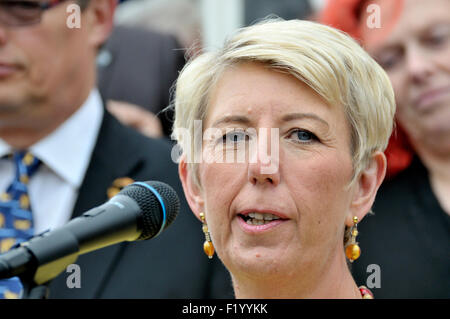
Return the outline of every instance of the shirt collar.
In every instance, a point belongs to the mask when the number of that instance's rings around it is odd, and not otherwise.
[[[90,160],[91,155],[95,145],[103,116],[103,111],[102,100],[98,91],[95,89],[91,93],[80,109],[79,109],[54,132],[31,147],[30,151],[57,174],[77,188],[81,185]]]
[[[1,139],[0,140],[0,158],[2,158],[6,155],[10,154],[12,152],[12,148],[5,142]]]
[[[95,145],[103,117],[103,111],[102,100],[97,89],[93,89],[84,104],[70,117],[53,132],[29,148],[30,152],[41,160],[44,164],[67,182],[76,188],[80,187],[89,164],[91,155]],[[11,152],[12,148],[0,138],[0,158],[5,155]]]

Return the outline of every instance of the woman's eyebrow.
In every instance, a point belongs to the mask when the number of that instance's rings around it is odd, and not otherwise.
[[[329,128],[329,124],[323,119],[315,114],[311,113],[290,113],[288,114],[287,114],[282,117],[282,121],[286,122],[299,119],[305,119],[305,118],[314,120],[319,122],[327,126],[327,128]]]
[[[319,122],[329,127],[329,124],[323,119],[315,114],[311,113],[290,113],[283,116],[281,120],[285,122],[291,121],[299,119],[305,119],[305,118],[314,120]],[[228,115],[230,116],[225,116],[215,121],[212,125],[212,127],[216,127],[221,124],[229,124],[231,123],[244,124],[248,125],[251,122],[250,119],[245,116],[237,115]]]
[[[247,117],[238,115],[228,115],[230,116],[225,116],[215,121],[212,125],[212,127],[216,127],[220,124],[238,123],[241,124],[248,124],[251,122],[250,121]]]

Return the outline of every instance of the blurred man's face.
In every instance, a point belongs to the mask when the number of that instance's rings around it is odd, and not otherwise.
[[[362,37],[365,47],[387,72],[391,80],[395,91],[397,103],[397,118],[413,140],[415,144],[425,144],[441,151],[446,152],[450,151],[450,0],[404,0],[401,15],[395,17],[396,21],[388,21],[391,14],[394,1],[390,0],[371,1],[381,7],[381,23],[392,26],[388,32],[384,29],[370,29],[366,25],[362,25]]]
[[[30,120],[60,116],[64,113],[74,112],[66,109],[83,102],[73,103],[86,97],[86,87],[93,88],[95,81],[95,56],[99,41],[98,30],[92,5],[81,13],[81,29],[72,29],[67,26],[67,21],[72,12],[67,12],[68,6],[76,2],[70,1],[64,1],[56,6],[43,12],[41,23],[24,26],[7,26],[0,24],[0,129],[7,125],[14,125],[15,121],[24,116]]]

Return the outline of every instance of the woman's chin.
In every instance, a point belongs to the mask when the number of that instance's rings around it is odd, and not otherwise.
[[[248,278],[263,279],[267,279],[285,274],[288,271],[290,262],[279,255],[279,250],[274,247],[255,246],[250,248],[234,250],[221,258],[226,267],[229,269],[233,276],[244,276]]]
[[[231,232],[232,236],[225,242],[221,249],[217,246],[217,251],[221,260],[224,264],[231,272],[244,273],[251,275],[258,274],[262,276],[273,275],[289,267],[290,261],[285,258],[297,254],[290,253],[286,250],[292,249],[296,251],[302,248],[298,247],[299,240],[292,237],[292,223],[287,223],[291,226],[278,225],[269,229],[258,230],[254,233],[248,231],[242,227],[236,219],[231,226]],[[291,246],[293,241],[295,242],[295,247]]]

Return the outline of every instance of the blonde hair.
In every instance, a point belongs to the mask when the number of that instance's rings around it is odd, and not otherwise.
[[[320,95],[330,106],[342,106],[347,117],[351,131],[351,149],[354,172],[351,185],[367,165],[374,152],[385,150],[392,131],[395,110],[394,93],[388,77],[384,71],[351,37],[336,29],[310,21],[271,19],[242,29],[224,43],[224,47],[215,52],[206,52],[189,62],[182,71],[177,81],[175,95],[175,119],[172,136],[182,148],[184,153],[190,147],[190,152],[194,151],[193,142],[184,140],[179,128],[186,128],[193,137],[194,131],[194,120],[204,120],[207,112],[210,93],[226,68],[241,62],[260,62],[271,68],[290,74],[305,83]],[[193,181],[200,186],[196,172]],[[197,170],[195,164],[189,164],[189,169]]]

